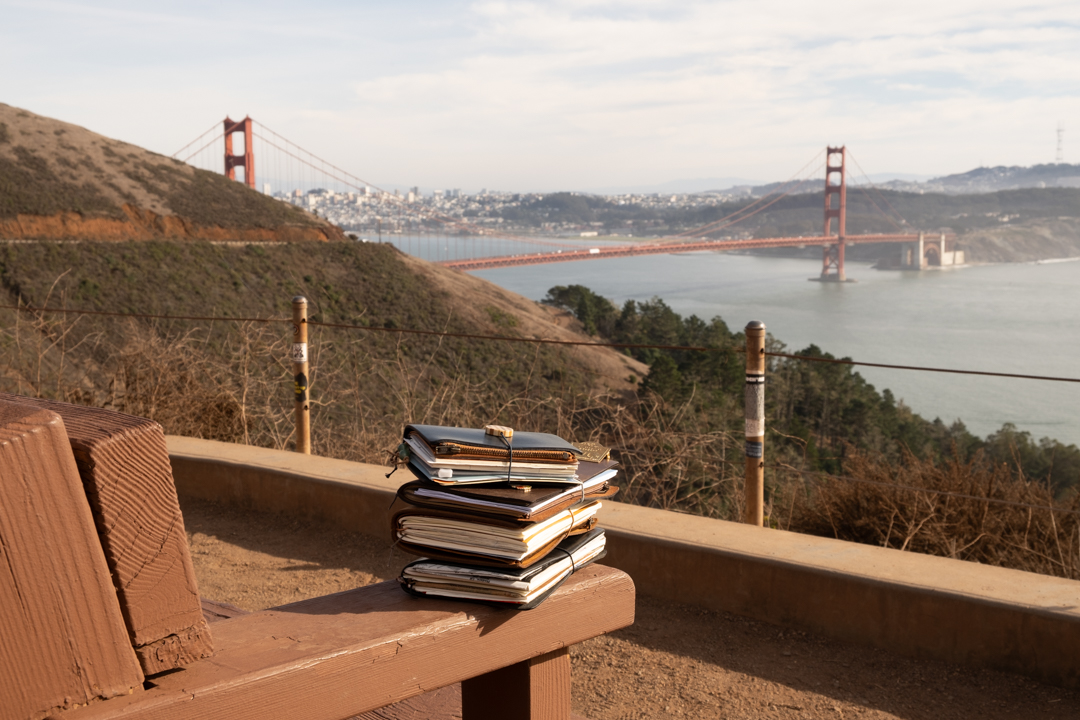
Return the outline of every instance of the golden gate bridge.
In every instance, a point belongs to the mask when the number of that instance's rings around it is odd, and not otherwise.
[[[734,251],[769,248],[822,246],[821,281],[846,282],[845,248],[852,245],[878,243],[907,243],[906,257],[901,266],[920,268],[955,256],[946,248],[955,241],[953,234],[910,232],[848,234],[847,229],[847,165],[849,153],[846,147],[826,147],[824,160],[806,174],[814,159],[779,188],[714,221],[686,231],[654,239],[617,244],[571,244],[564,240],[498,232],[466,217],[456,216],[419,203],[414,193],[387,192],[304,149],[249,117],[236,121],[226,117],[172,156],[202,169],[218,170],[258,191],[258,179],[263,178],[263,191],[270,193],[270,180],[291,190],[276,196],[295,202],[331,183],[370,201],[372,219],[381,241],[384,229],[390,237],[398,236],[398,249],[412,250],[403,237],[423,237],[441,244],[455,243],[455,257],[433,260],[445,266],[466,271],[525,265],[707,251]],[[744,238],[709,238],[762,212],[804,187],[823,165],[825,170],[822,233],[815,236]],[[907,224],[879,190],[878,197],[893,213],[886,212],[868,193],[869,202],[899,231]],[[544,251],[506,252],[507,244],[531,248],[544,247]],[[236,134],[242,135],[243,152],[233,143]],[[255,157],[260,156],[260,171],[257,175]]]

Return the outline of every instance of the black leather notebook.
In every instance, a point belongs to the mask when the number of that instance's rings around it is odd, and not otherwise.
[[[566,537],[586,533],[597,525],[596,513],[603,504],[596,500],[561,511],[546,520],[530,523],[522,523],[507,517],[466,515],[454,510],[415,507],[409,506],[394,513],[391,527],[393,540],[399,549],[419,556],[485,566],[526,568],[541,560]]]
[[[404,436],[407,440],[412,434],[423,440],[432,450],[435,457],[446,458],[457,457],[479,459],[495,459],[508,460],[512,456],[520,460],[544,461],[574,463],[582,452],[570,443],[554,434],[530,432],[516,432],[509,439],[487,434],[483,429],[411,424],[405,427]]]
[[[556,484],[505,482],[492,484],[447,486],[425,479],[403,484],[398,491],[398,498],[414,506],[452,510],[471,515],[512,518],[520,522],[535,522],[543,520],[563,510],[583,502],[612,497],[619,489],[611,483],[616,473],[617,461],[608,460],[598,463],[583,461],[578,466],[576,483],[572,485],[565,483]],[[410,466],[414,473],[424,476],[420,469]]]

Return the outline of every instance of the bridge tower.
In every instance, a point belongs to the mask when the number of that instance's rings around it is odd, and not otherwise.
[[[224,121],[225,153],[225,173],[229,179],[235,180],[235,167],[240,166],[244,168],[245,184],[254,190],[256,186],[252,140],[252,119],[248,116],[240,121],[232,121],[228,116]],[[233,133],[243,133],[244,141],[244,153],[240,155],[233,155]]]
[[[824,236],[828,237],[832,235],[832,219],[837,218],[837,243],[823,246],[823,267],[820,280],[827,281],[845,282],[844,256],[846,232],[846,145],[837,148],[826,147],[826,170],[824,194]],[[839,155],[839,165],[833,165],[834,158]],[[838,175],[838,183],[834,184],[832,175]],[[833,199],[834,195],[839,199],[834,207]]]

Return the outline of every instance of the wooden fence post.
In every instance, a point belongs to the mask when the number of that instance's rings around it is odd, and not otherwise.
[[[308,393],[309,358],[308,345],[307,301],[304,296],[299,295],[292,298],[293,320],[293,340],[291,356],[293,362],[296,441],[295,450],[300,453],[311,454],[310,427],[310,407]]]
[[[744,523],[763,526],[764,491],[764,442],[765,426],[764,417],[765,359],[764,351],[766,328],[761,321],[751,321],[745,328],[746,344],[745,432],[745,453],[746,457],[745,478],[745,498]]]

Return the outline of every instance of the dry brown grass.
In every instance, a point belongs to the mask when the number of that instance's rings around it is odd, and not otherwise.
[[[1016,465],[990,465],[980,456],[969,462],[948,460],[936,465],[906,452],[902,464],[891,464],[851,451],[845,463],[845,478],[780,470],[780,489],[774,498],[774,521],[781,526],[799,532],[1071,578],[1080,580],[1080,495],[1061,503],[1044,483],[1028,481]]]
[[[492,379],[471,383],[457,365],[468,361],[458,351],[436,346],[427,356],[416,358],[401,344],[391,356],[373,354],[362,332],[326,332],[312,351],[313,448],[316,454],[382,464],[399,441],[402,426],[412,421],[477,427],[490,422],[555,433],[576,441],[594,440],[612,447],[621,463],[622,501],[736,521],[742,514],[743,439],[723,431],[686,431],[708,425],[694,416],[693,402],[673,407],[654,397],[629,398],[572,390],[540,394],[532,389],[539,362],[539,349],[526,369],[522,391],[510,395]],[[286,353],[288,337],[280,324],[235,323],[184,330],[122,318],[87,324],[87,318],[0,310],[0,390],[105,407],[157,420],[169,433],[283,449],[293,446],[291,368]],[[798,465],[777,466],[769,471],[769,523],[776,527],[859,542],[1080,579],[1080,498],[1057,504],[1047,486],[1026,480],[1014,466],[989,466],[981,460],[934,464],[909,455],[894,465],[848,450],[844,479],[804,474]],[[1068,512],[1039,509],[1052,505]]]

